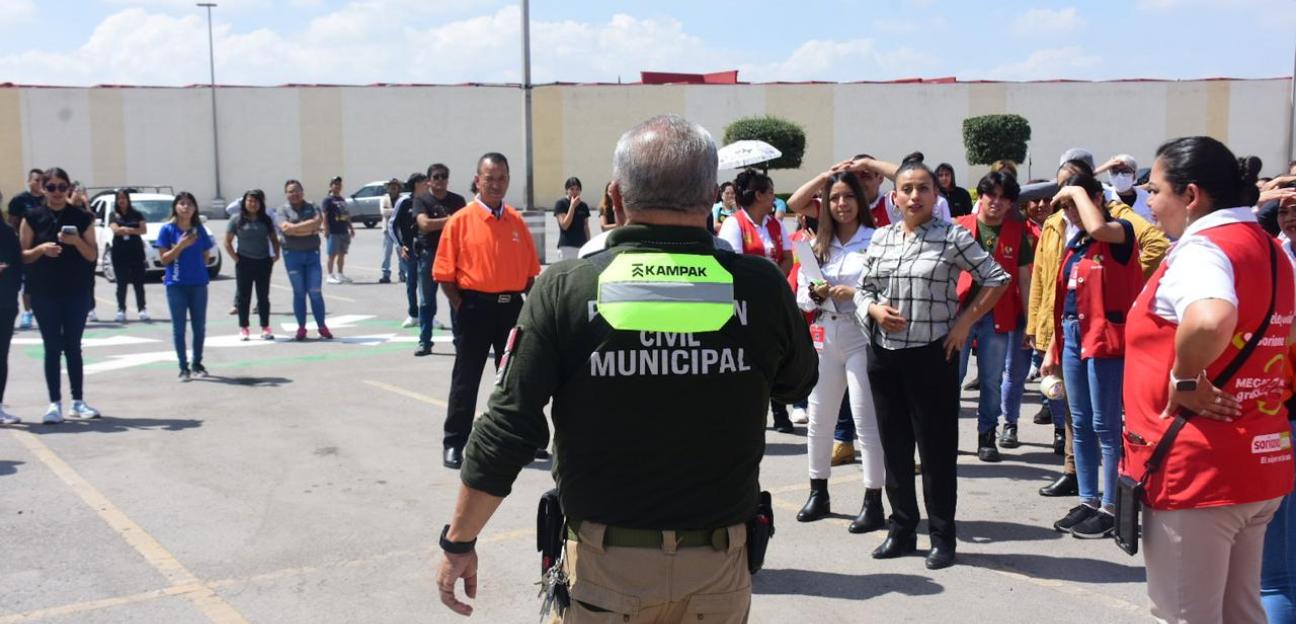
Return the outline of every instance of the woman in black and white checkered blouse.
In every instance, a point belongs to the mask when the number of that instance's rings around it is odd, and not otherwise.
[[[923,482],[932,546],[925,565],[930,569],[946,568],[954,562],[958,399],[958,353],[976,320],[992,309],[1011,279],[966,229],[933,215],[938,194],[935,175],[919,160],[910,160],[898,167],[893,198],[902,219],[877,230],[868,248],[856,295],[857,315],[871,337],[869,373],[885,457],[888,496],[893,511],[890,535],[873,553],[874,558],[894,558],[916,550],[916,529],[919,518],[915,489],[913,452],[916,444],[923,463]],[[983,288],[969,305],[961,310],[955,290],[960,271],[968,271]],[[853,170],[863,163],[842,164]]]

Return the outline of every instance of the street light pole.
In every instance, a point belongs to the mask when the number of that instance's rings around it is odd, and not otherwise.
[[[213,137],[215,180],[215,197],[212,202],[223,210],[225,204],[221,189],[218,130],[217,119],[216,84],[214,70],[214,46],[212,20],[212,9],[218,5],[214,3],[206,2],[195,5],[206,9],[209,40],[209,63]]]
[[[529,0],[521,0],[522,38],[523,68],[524,120],[525,193],[525,209],[530,210],[534,208],[534,185],[532,110],[532,98],[530,45]]]

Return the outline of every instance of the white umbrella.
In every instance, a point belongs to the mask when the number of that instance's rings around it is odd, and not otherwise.
[[[778,158],[782,155],[780,151],[766,142],[757,140],[741,140],[725,146],[718,151],[719,169],[724,170],[738,169],[766,162]]]

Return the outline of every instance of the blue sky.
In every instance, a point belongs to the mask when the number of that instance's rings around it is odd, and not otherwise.
[[[533,81],[636,81],[640,70],[699,72],[739,69],[742,81],[843,81],[955,76],[961,79],[1009,80],[1240,77],[1290,76],[1296,39],[1296,0],[1157,0],[969,3],[950,0],[799,0],[792,2],[709,0],[637,2],[580,0],[537,0],[532,3]],[[519,3],[494,0],[224,0],[215,11],[217,78],[224,84],[520,82]],[[182,85],[207,81],[206,16],[189,0],[0,0],[0,82],[85,85],[96,84]]]

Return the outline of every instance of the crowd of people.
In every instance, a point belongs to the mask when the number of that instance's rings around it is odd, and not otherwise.
[[[1092,153],[1079,148],[1062,153],[1054,179],[1019,181],[1014,163],[1000,161],[969,190],[958,186],[950,164],[929,168],[918,151],[893,164],[862,153],[808,179],[783,201],[769,176],[751,168],[719,186],[704,226],[715,248],[767,259],[786,277],[818,355],[817,382],[805,403],[770,402],[774,429],[785,432],[806,423],[809,495],[796,520],[811,523],[832,513],[827,481],[832,466],[860,460],[865,495],[849,532],[888,531],[873,558],[893,558],[916,552],[919,511],[915,480],[921,479],[931,539],[925,565],[933,571],[956,563],[960,386],[976,360],[976,458],[992,464],[1020,445],[1019,420],[1030,379],[1064,389],[1041,397],[1035,423],[1050,427],[1063,472],[1039,494],[1075,500],[1051,526],[1082,540],[1110,537],[1117,528],[1116,499],[1123,476],[1147,488],[1143,540],[1153,614],[1164,621],[1290,621],[1296,611],[1296,575],[1289,566],[1296,546],[1296,516],[1285,501],[1292,487],[1292,320],[1296,310],[1296,162],[1281,176],[1261,179],[1258,158],[1239,158],[1214,138],[1190,137],[1166,142],[1142,178],[1136,160],[1121,153],[1096,166]],[[432,353],[439,290],[449,300],[455,351],[442,463],[459,469],[472,430],[481,371],[490,355],[500,369],[516,337],[515,324],[541,266],[526,223],[503,199],[509,188],[508,160],[491,152],[477,162],[470,199],[449,190],[450,169],[441,163],[389,183],[381,200],[384,247],[380,282],[390,283],[393,252],[406,296],[405,328],[418,327],[417,357]],[[9,201],[8,227],[0,227],[0,400],[14,327],[40,327],[49,402],[43,423],[62,422],[61,370],[66,363],[74,417],[100,417],[84,398],[81,340],[87,321],[94,319],[94,275],[100,247],[85,191],[58,167],[28,173],[28,191]],[[285,202],[273,211],[263,190],[249,190],[233,203],[222,246],[235,265],[239,336],[250,340],[253,298],[262,340],[273,340],[269,291],[272,269],[281,259],[291,286],[296,341],[308,338],[308,306],[320,339],[330,340],[322,284],[346,284],[346,257],[354,230],[337,176],[319,206],[306,201],[299,180],[284,183]],[[218,243],[201,223],[195,196],[181,191],[156,237],[181,380],[209,375],[204,363],[209,254]],[[563,261],[596,255],[626,219],[615,184],[606,184],[596,210],[585,202],[581,180],[570,177],[553,209]],[[125,189],[114,193],[110,217],[118,322],[124,321],[131,289],[141,321],[149,318],[143,285],[147,225]],[[21,422],[0,408],[0,424]]]

